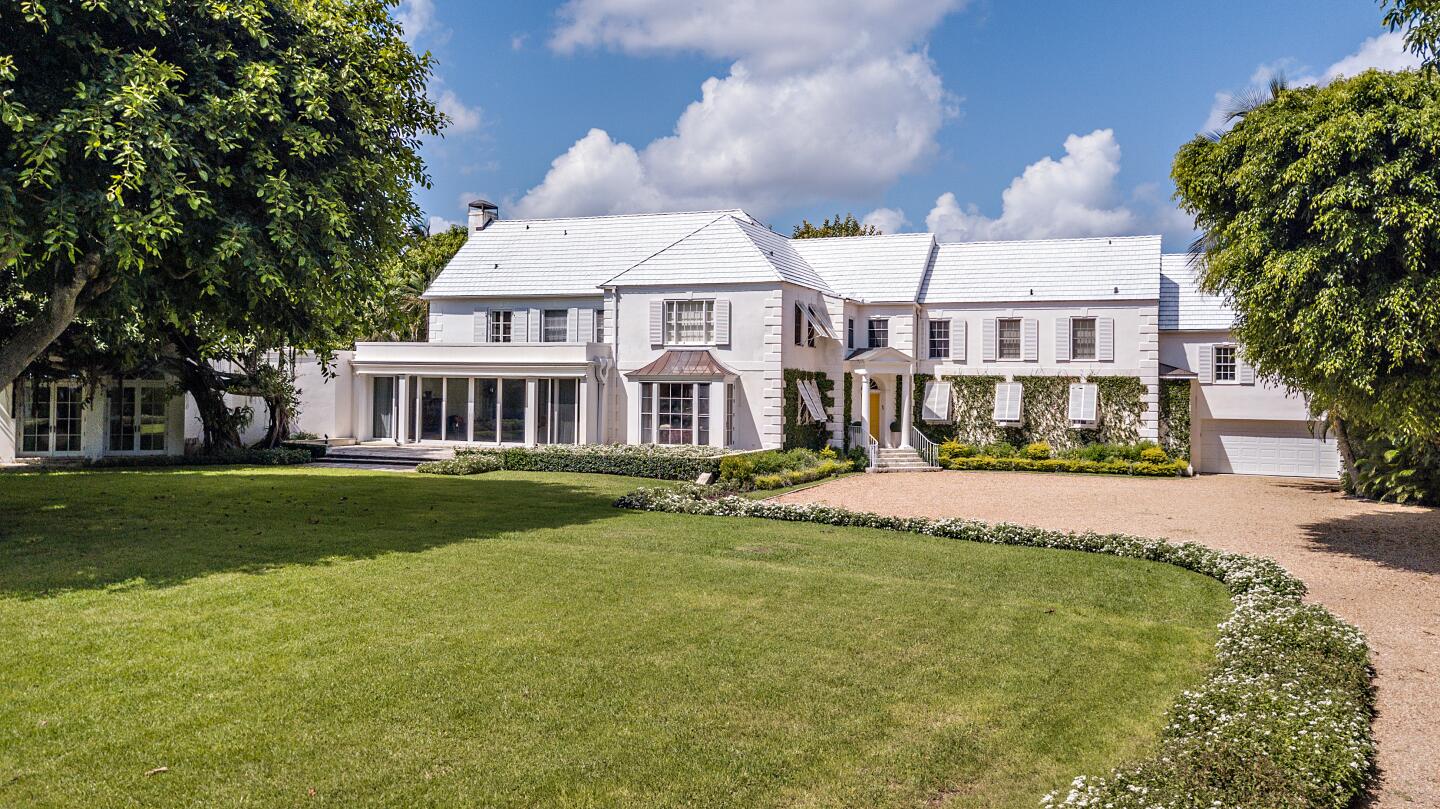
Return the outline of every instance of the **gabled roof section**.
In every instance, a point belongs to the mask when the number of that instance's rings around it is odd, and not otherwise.
[[[791,241],[748,219],[725,214],[640,261],[607,281],[605,286],[661,286],[784,281],[826,292],[832,292],[822,278],[791,248]]]
[[[938,243],[933,264],[920,290],[921,303],[1141,300],[1159,299],[1161,236],[1139,236],[1044,240]]]
[[[1221,297],[1204,293],[1198,287],[1199,274],[1187,254],[1167,254],[1162,256],[1161,275],[1161,292],[1159,314],[1159,329],[1174,331],[1223,331],[1232,328],[1235,316],[1233,311]]]
[[[838,294],[865,302],[915,302],[935,244],[932,234],[926,232],[890,235],[839,237],[790,240],[794,249]]]
[[[468,297],[598,295],[601,283],[721,217],[751,220],[743,210],[731,210],[523,220],[498,220],[472,235],[426,291],[425,298]]]

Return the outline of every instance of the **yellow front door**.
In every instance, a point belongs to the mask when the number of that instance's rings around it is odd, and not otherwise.
[[[868,420],[870,436],[878,442],[880,435],[881,403],[880,394],[879,390],[869,391],[869,418]]]

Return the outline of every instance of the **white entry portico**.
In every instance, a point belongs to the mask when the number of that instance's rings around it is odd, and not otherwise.
[[[911,448],[911,441],[915,364],[913,358],[904,352],[889,346],[858,350],[851,354],[844,363],[845,370],[853,375],[852,401],[859,403],[861,434],[870,436],[883,448]],[[895,412],[896,389],[899,385],[899,413]],[[893,423],[899,430],[889,429]]]

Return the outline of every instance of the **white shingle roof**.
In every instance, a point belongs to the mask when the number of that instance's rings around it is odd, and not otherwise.
[[[1163,330],[1220,331],[1230,329],[1234,322],[1234,312],[1221,297],[1204,293],[1198,289],[1198,271],[1191,265],[1189,256],[1184,254],[1168,254],[1162,257],[1160,287],[1159,326]]]
[[[921,288],[921,303],[1057,301],[1062,300],[1113,300],[1156,299],[1159,294],[1161,236],[1124,237],[956,243],[939,243],[932,268]]]
[[[915,300],[931,256],[935,240],[928,232],[890,235],[842,237],[792,240],[791,245],[830,286],[844,296],[867,302],[911,302]]]
[[[473,234],[424,294],[426,298],[457,297],[598,295],[600,284],[721,217],[750,218],[741,210],[495,221],[481,232]]]
[[[726,214],[630,267],[610,280],[606,286],[688,285],[692,284],[761,282],[782,280],[827,292],[832,292],[825,283],[793,248],[789,240],[749,220]]]

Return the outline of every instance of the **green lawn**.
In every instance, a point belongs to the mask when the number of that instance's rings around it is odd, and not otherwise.
[[[1075,553],[1004,547],[804,524],[617,511],[609,503],[639,481],[601,476],[495,473],[468,478],[296,469],[0,474],[0,806],[890,806],[1027,807],[1077,773],[1102,771],[1147,749],[1176,693],[1200,680],[1229,601],[1220,584],[1168,566]]]

